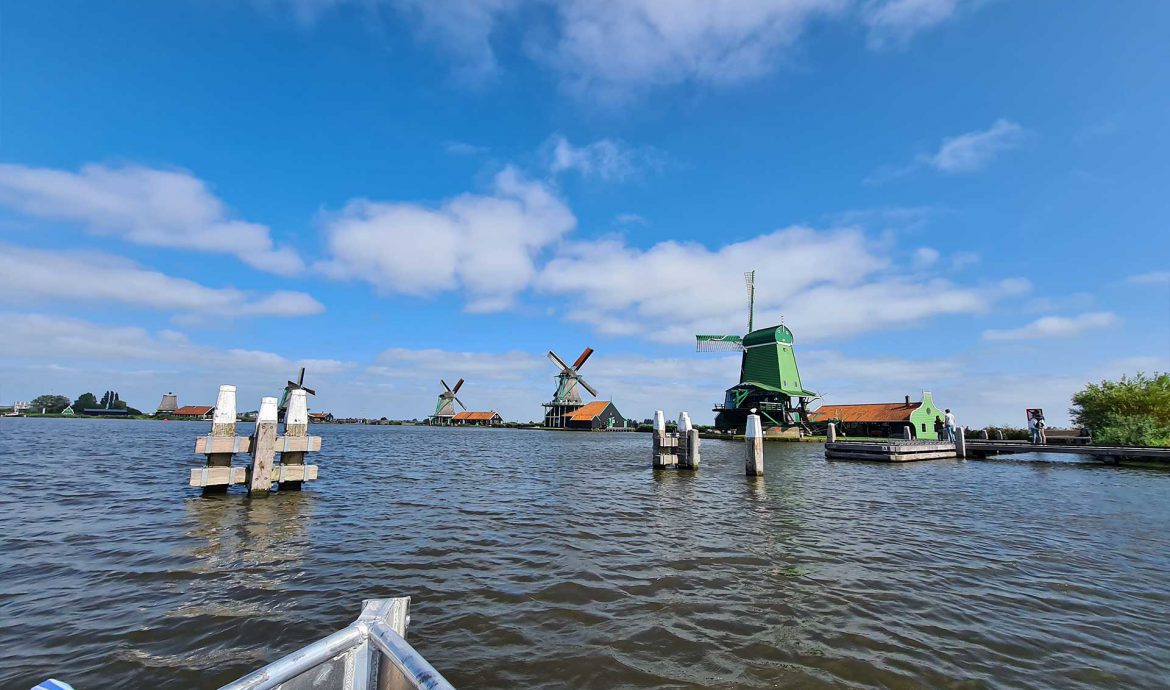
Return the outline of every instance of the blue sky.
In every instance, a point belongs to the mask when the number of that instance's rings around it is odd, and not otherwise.
[[[737,374],[737,358],[694,353],[694,332],[743,332],[746,320],[742,272],[757,270],[757,325],[784,319],[794,332],[805,385],[835,403],[893,400],[928,389],[969,424],[1020,422],[1024,406],[1042,406],[1061,422],[1071,393],[1091,379],[1170,368],[1169,73],[1165,68],[1170,6],[1160,2],[1060,4],[1003,0],[783,0],[756,2],[465,0],[446,4],[406,0],[173,1],[8,3],[0,19],[0,394],[4,400],[117,388],[130,403],[149,410],[170,389],[185,403],[210,403],[219,382],[240,385],[241,405],[273,392],[303,362],[319,393],[312,406],[343,415],[411,417],[429,414],[440,378],[469,380],[460,396],[470,407],[535,419],[554,386],[548,348],[569,360],[588,344],[598,350],[582,373],[631,417],[686,409],[703,422]]]

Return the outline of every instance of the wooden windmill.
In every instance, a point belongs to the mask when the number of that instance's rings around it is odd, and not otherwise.
[[[315,390],[307,388],[303,385],[306,369],[302,366],[299,371],[298,378],[296,382],[289,380],[286,385],[282,396],[278,406],[278,419],[283,422],[285,415],[290,395],[293,390],[303,390],[310,395],[315,395]]]
[[[435,411],[429,420],[432,425],[450,425],[456,413],[455,408],[456,403],[466,411],[466,406],[455,396],[464,382],[464,378],[460,378],[453,388],[447,385],[444,380],[439,379],[444,390],[438,395]]]
[[[744,274],[749,304],[748,331],[746,335],[696,335],[696,345],[699,352],[742,352],[740,382],[726,390],[723,403],[715,406],[715,425],[718,429],[744,431],[748,414],[754,410],[761,416],[764,425],[770,427],[808,429],[810,406],[819,396],[803,387],[793,347],[794,335],[783,323],[754,330],[754,270]]]
[[[552,400],[542,406],[546,408],[545,417],[545,427],[564,428],[566,418],[584,405],[579,388],[583,388],[595,398],[599,394],[581,376],[580,369],[593,352],[592,348],[586,347],[572,365],[567,364],[550,349],[547,356],[550,360],[561,371],[556,375],[557,387]]]

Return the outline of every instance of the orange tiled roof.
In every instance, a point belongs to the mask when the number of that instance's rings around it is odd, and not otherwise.
[[[215,408],[212,406],[183,406],[178,408],[171,413],[177,416],[201,416],[209,413]]]
[[[896,403],[850,404],[845,405],[829,404],[822,405],[814,415],[814,421],[825,421],[833,419],[838,419],[844,422],[903,422],[908,421],[911,415],[922,403],[914,402],[908,405],[903,402]]]
[[[497,413],[490,411],[485,412],[481,411],[463,411],[457,413],[453,419],[457,421],[490,421]]]
[[[590,421],[602,413],[609,404],[609,401],[594,401],[583,406],[573,413],[569,419],[573,421]]]

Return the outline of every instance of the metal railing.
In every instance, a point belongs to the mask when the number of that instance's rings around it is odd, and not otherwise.
[[[403,638],[408,621],[409,597],[390,599],[364,601],[361,617],[347,627],[288,655],[224,687],[219,690],[401,690],[454,690],[453,686]]]

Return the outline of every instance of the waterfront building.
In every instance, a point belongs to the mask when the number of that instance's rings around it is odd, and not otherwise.
[[[451,423],[455,425],[468,426],[500,426],[503,422],[501,415],[493,411],[461,411],[453,416]]]
[[[564,428],[578,430],[600,430],[621,429],[626,427],[626,420],[611,401],[596,401],[583,405],[566,418]]]
[[[214,412],[214,406],[189,405],[180,407],[175,410],[171,416],[172,418],[198,420],[211,420]]]
[[[902,402],[888,403],[839,404],[823,404],[811,417],[811,421],[818,424],[836,423],[838,434],[853,436],[899,437],[904,434],[903,427],[911,427],[912,437],[920,439],[937,439],[934,426],[936,418],[941,420],[943,413],[934,402],[930,391],[924,391],[920,401],[914,403],[908,394]]]

